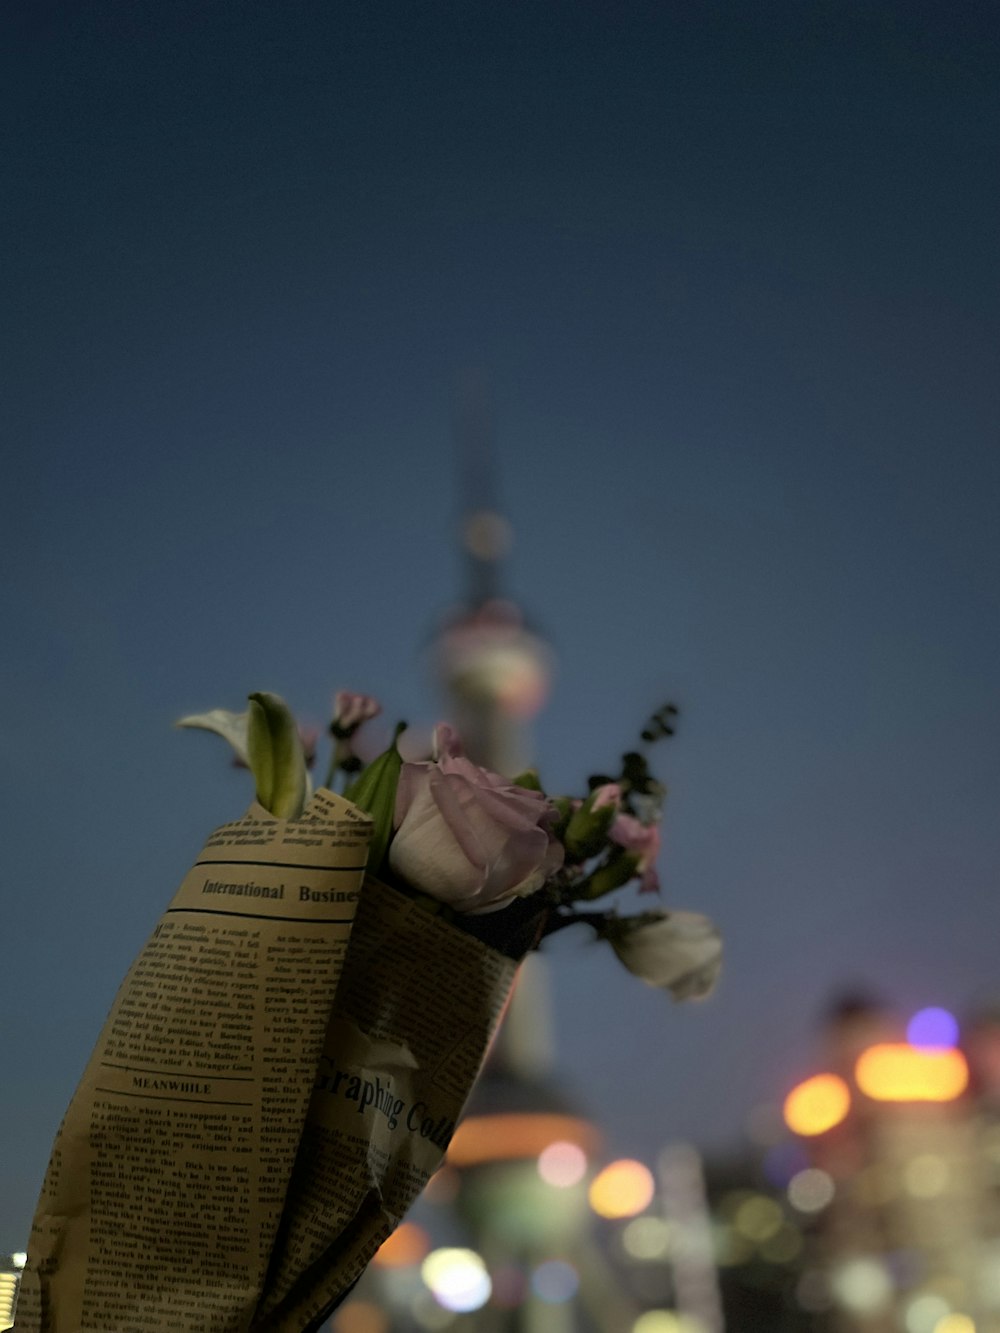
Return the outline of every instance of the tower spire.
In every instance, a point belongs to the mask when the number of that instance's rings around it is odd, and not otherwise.
[[[474,609],[501,597],[501,565],[511,546],[511,527],[500,511],[497,492],[492,422],[485,377],[479,372],[467,376],[461,388],[455,422],[455,438],[460,486],[459,536],[464,569],[464,580],[469,606]]]
[[[444,625],[438,641],[438,668],[469,757],[482,766],[511,777],[525,768],[531,756],[527,725],[547,698],[552,655],[541,637],[528,626],[519,605],[502,591],[501,564],[511,545],[511,526],[497,507],[493,443],[484,377],[470,374],[462,388],[455,420],[460,496],[460,549],[465,585],[465,599]]]

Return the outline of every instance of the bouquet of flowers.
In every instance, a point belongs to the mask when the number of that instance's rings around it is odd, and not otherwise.
[[[224,735],[254,779],[257,797],[243,818],[214,832],[125,979],[57,1137],[34,1223],[15,1328],[23,1333],[154,1330],[217,1333],[296,1333],[318,1327],[349,1290],[440,1163],[509,997],[520,959],[553,932],[581,922],[596,932],[631,973],[681,999],[707,995],[719,973],[721,945],[713,924],[698,914],[657,909],[623,916],[598,901],[633,881],[654,894],[664,789],[638,750],[625,753],[617,775],[596,774],[579,796],[546,796],[534,771],[508,779],[471,763],[451,728],[439,726],[430,756],[403,761],[399,725],[387,750],[366,765],[358,755],[357,733],[380,709],[369,697],[341,692],[335,698],[327,782],[313,792],[309,772],[316,745],[275,694],[253,694],[244,714],[218,710],[180,721]],[[645,743],[671,733],[675,710],[668,704],[642,729]]]
[[[362,726],[382,711],[373,697],[340,690],[334,697],[331,756],[325,786],[338,788],[376,821],[368,859],[369,874],[446,913],[448,919],[471,933],[485,933],[495,945],[524,937],[513,925],[534,918],[538,933],[530,948],[551,932],[585,922],[612,947],[620,962],[647,984],[668,990],[676,1000],[705,997],[715,985],[721,963],[721,940],[712,922],[698,913],[657,909],[624,916],[580,908],[636,881],[642,894],[660,894],[657,860],[666,787],[652,773],[645,755],[635,749],[622,755],[619,776],[591,775],[586,796],[546,796],[533,768],[508,780],[466,759],[460,739],[446,723],[435,728],[432,752],[421,762],[404,762],[397,744],[406,724],[398,724],[391,746],[366,767],[353,742]],[[297,725],[285,704],[276,695],[252,695],[248,711],[239,714],[218,710],[181,719],[179,726],[205,729],[223,736],[234,749],[236,763],[255,772],[259,803],[291,818],[298,817],[311,791],[310,771],[316,760],[316,731]],[[673,734],[676,706],[668,703],[650,717],[639,734],[646,745]],[[469,918],[493,913],[519,900],[521,909],[484,928]]]

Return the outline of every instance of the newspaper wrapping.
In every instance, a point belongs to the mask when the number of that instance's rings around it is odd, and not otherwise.
[[[517,963],[364,873],[371,822],[345,799],[321,789],[298,822],[273,819],[259,806],[214,833],[126,976],[56,1137],[32,1228],[14,1326],[17,1333],[293,1333],[316,1326],[344,1297],[440,1163],[513,984]]]

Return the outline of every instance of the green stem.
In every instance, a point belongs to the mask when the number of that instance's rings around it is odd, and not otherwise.
[[[573,912],[567,913],[551,914],[542,932],[544,937],[570,926],[578,924],[583,924],[591,926],[599,937],[603,932],[604,924],[607,918],[605,914],[600,912]]]

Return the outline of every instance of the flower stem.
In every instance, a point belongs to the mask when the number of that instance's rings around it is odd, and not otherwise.
[[[550,915],[542,933],[544,937],[570,926],[578,924],[583,924],[591,926],[599,936],[603,933],[604,924],[607,918],[605,913],[597,912],[571,912],[569,913],[554,913]]]

